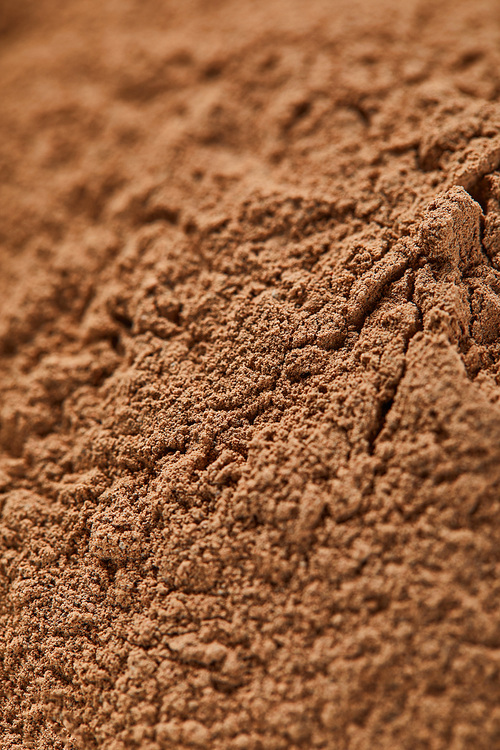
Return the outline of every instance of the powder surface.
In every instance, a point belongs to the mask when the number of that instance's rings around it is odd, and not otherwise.
[[[98,0],[3,0],[0,7],[0,741],[4,750],[159,750],[197,748],[220,750],[459,750],[500,748],[500,108],[500,7],[496,0],[264,0]]]

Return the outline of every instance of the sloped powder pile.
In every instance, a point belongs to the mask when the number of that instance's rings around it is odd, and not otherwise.
[[[493,750],[500,747],[500,11],[496,0],[259,1],[3,0],[0,11],[0,744],[3,750],[160,750],[194,748],[221,750]]]

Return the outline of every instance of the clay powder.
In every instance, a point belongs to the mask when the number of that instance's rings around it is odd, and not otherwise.
[[[495,0],[344,0],[208,2],[5,0],[0,9],[0,620],[0,744],[4,750],[185,750],[299,750],[492,750],[500,747],[500,106],[500,10]]]

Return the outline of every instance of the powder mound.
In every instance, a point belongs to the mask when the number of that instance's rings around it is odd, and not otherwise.
[[[0,357],[0,745],[7,750],[184,750],[415,749],[490,750],[500,745],[499,519],[500,451],[500,117],[495,97],[500,81],[491,2],[473,5],[477,47],[471,48],[470,2],[336,2],[336,13],[319,0],[310,2],[126,3],[77,1],[70,11],[45,0],[1,16],[3,78],[0,82]]]

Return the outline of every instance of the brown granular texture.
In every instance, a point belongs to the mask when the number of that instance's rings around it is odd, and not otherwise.
[[[71,0],[2,0],[0,7],[0,729],[2,750],[102,750],[212,748],[216,750],[493,750],[500,747],[500,10],[497,0]]]

